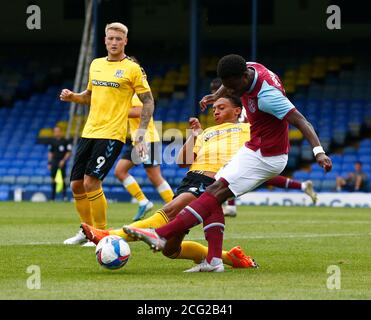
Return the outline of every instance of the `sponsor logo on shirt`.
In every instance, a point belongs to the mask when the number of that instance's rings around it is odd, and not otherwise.
[[[102,86],[106,87],[119,88],[120,86],[120,84],[116,82],[112,82],[97,80],[92,80],[92,85],[97,86]]]
[[[242,130],[242,129],[238,127],[239,128],[234,127],[236,128],[231,128],[219,130],[213,131],[205,134],[204,137],[204,141],[207,141],[212,138],[216,136],[218,136],[227,133],[234,133],[241,132]]]

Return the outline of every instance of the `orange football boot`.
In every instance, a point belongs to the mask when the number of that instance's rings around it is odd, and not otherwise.
[[[110,231],[106,230],[97,229],[85,223],[81,223],[81,227],[87,239],[88,239],[97,245],[101,239],[109,235],[109,232]]]
[[[246,255],[243,251],[240,246],[236,246],[227,252],[227,257],[231,260],[233,264],[233,268],[258,268],[259,266],[251,257]]]

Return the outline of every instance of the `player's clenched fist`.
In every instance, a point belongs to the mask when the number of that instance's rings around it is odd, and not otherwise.
[[[60,98],[61,101],[72,102],[73,97],[74,93],[68,89],[64,89],[61,91]]]
[[[331,171],[332,167],[332,162],[330,158],[324,153],[320,153],[316,155],[316,160],[319,165],[324,168],[325,172],[327,172]]]
[[[203,132],[202,127],[198,119],[193,117],[192,116],[189,120],[190,128],[192,129],[192,133],[194,136],[198,136],[198,135]]]

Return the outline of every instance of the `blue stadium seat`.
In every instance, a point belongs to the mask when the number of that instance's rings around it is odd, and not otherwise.
[[[8,191],[6,192],[10,191],[10,186],[7,184],[0,184],[0,191]]]
[[[1,191],[0,189],[0,201],[9,201],[10,199],[9,195],[9,191]]]
[[[29,176],[25,176],[21,175],[21,176],[16,177],[16,179],[15,183],[18,184],[25,185],[29,183],[30,179],[30,177]]]
[[[7,175],[10,176],[15,176],[20,175],[20,168],[9,168],[7,171]]]
[[[34,173],[34,169],[31,167],[23,167],[25,168],[21,168],[20,174],[24,176],[32,176]]]
[[[47,168],[35,168],[34,170],[34,174],[40,176],[48,176],[50,174]]]
[[[293,178],[296,180],[308,180],[309,178],[309,173],[306,171],[295,171],[293,175]]]
[[[39,187],[39,191],[44,192],[50,192],[51,190],[51,186],[49,185],[42,185]]]
[[[16,179],[14,175],[5,175],[7,176],[3,176],[1,180],[1,183],[4,184],[13,184],[15,183],[15,179]]]
[[[33,184],[37,184],[39,185],[44,183],[43,177],[41,176],[31,176],[30,179],[30,183]]]
[[[371,148],[371,139],[364,139],[366,140],[362,140],[360,144],[360,148],[366,148],[364,147],[368,148]]]
[[[343,163],[341,170],[341,171],[352,172],[354,171],[354,163],[350,162],[348,162],[350,163],[347,162]]]
[[[309,179],[314,180],[319,180],[324,178],[324,174],[323,170],[321,171],[314,171],[309,174]]]
[[[336,179],[327,179],[329,180],[324,180],[321,185],[321,192],[332,192],[336,190]]]
[[[344,155],[343,159],[343,163],[352,163],[354,164],[358,159],[359,158],[355,155]]]
[[[357,154],[357,149],[353,147],[346,147],[345,149],[344,147],[343,154],[344,155],[349,155],[356,156]]]
[[[367,164],[371,164],[371,156],[370,154],[368,155],[362,155],[359,157],[359,161],[360,161],[364,164],[369,163]]]
[[[25,186],[24,189],[26,191],[34,192],[39,191],[39,186],[35,184],[29,184]]]

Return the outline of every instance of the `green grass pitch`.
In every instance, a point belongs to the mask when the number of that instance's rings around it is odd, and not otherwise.
[[[79,223],[72,203],[0,203],[0,299],[139,299],[177,299],[218,299],[222,300],[275,299],[371,299],[371,213],[369,209],[280,207],[239,207],[237,218],[227,218],[224,247],[228,249],[240,244],[248,254],[254,257],[261,267],[257,269],[233,269],[227,266],[225,272],[220,274],[210,273],[186,274],[181,271],[192,266],[194,262],[183,260],[172,260],[165,258],[159,253],[153,254],[144,243],[129,243],[133,254],[125,268],[115,271],[105,270],[96,262],[94,248],[62,245],[63,240],[71,236],[77,231]],[[134,204],[114,203],[109,205],[108,216],[109,227],[118,227],[131,221],[136,209]],[[41,289],[28,289],[27,284],[33,273],[27,273],[27,268],[33,265],[40,267]],[[327,284],[332,274],[326,271],[331,264],[340,268],[340,289],[328,289]],[[188,238],[204,242],[202,228],[198,226],[192,230]]]

